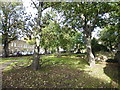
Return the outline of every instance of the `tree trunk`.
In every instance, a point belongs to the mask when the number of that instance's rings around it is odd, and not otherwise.
[[[57,47],[57,57],[61,57],[61,53],[59,49],[59,47]]]
[[[81,53],[79,48],[78,50],[77,48],[77,53],[80,54]]]
[[[94,66],[95,64],[95,58],[92,52],[92,48],[91,43],[92,32],[94,29],[97,22],[97,19],[96,19],[98,16],[98,11],[92,23],[92,27],[90,24],[88,26],[88,21],[90,21],[86,18],[88,17],[87,14],[84,14],[84,18],[82,18],[84,21],[83,25],[85,26],[83,26],[84,32],[83,31],[85,39],[87,52],[87,57],[90,67]]]
[[[95,58],[92,52],[91,39],[91,35],[92,31],[89,27],[88,29],[88,26],[85,26],[84,31],[85,43],[86,43],[87,55],[88,62],[90,66],[91,67],[95,65]]]
[[[38,5],[39,3],[38,8],[36,8],[38,11],[37,26],[37,32],[36,30],[34,37],[35,35],[35,41],[34,54],[34,58],[33,56],[34,59],[31,65],[31,67],[33,70],[37,70],[41,67],[40,62],[40,54],[39,56],[40,48],[40,44],[41,30],[41,20],[42,14],[43,2],[38,1],[40,2],[38,3]],[[33,3],[35,6],[37,5],[33,2]],[[42,62],[42,61],[41,60],[41,62]]]
[[[34,59],[30,67],[34,70],[38,70],[41,66],[40,62],[40,58],[39,51],[40,51],[38,46],[33,47],[35,48],[34,51],[34,56],[33,54]]]
[[[3,50],[3,57],[8,57],[9,55],[9,47],[7,42],[5,45],[4,43]]]
[[[7,33],[2,37],[4,37],[3,44],[4,45],[3,48],[3,55],[1,56],[5,57],[8,57],[9,55],[9,47],[8,38],[8,34]]]
[[[47,48],[44,48],[45,52],[45,55],[47,55]]]
[[[95,65],[95,60],[94,56],[92,52],[91,43],[91,38],[89,37],[86,38],[86,43],[87,53],[87,57],[89,64],[91,67]]]
[[[57,52],[59,55],[59,47],[57,47]]]

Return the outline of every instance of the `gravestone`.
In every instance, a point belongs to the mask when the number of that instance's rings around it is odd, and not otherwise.
[[[116,54],[115,55],[114,59],[118,61],[119,64],[120,62],[120,42],[118,45],[118,50]]]

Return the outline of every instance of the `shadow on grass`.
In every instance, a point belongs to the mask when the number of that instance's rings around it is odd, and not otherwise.
[[[43,67],[39,70],[38,71],[34,71],[28,68],[22,68],[7,72],[4,72],[3,75],[3,88],[34,88],[108,88],[112,87],[110,84],[104,81],[97,78],[93,77],[88,74],[91,71],[84,71],[78,70],[75,68],[69,67],[69,65],[62,65],[54,64],[56,65],[51,65]]]
[[[87,67],[85,66],[89,64],[88,63],[86,60],[79,58],[75,59],[77,58],[73,58],[69,57],[70,58],[66,57],[62,57],[60,58],[55,57],[51,58],[48,58],[43,60],[42,67],[48,67],[54,65],[69,65],[67,66],[76,68],[77,67],[83,69]]]
[[[53,57],[46,57],[48,58],[43,58],[43,61],[46,61],[43,65],[42,66],[40,70],[36,71],[32,70],[28,68],[24,68],[14,69],[8,70],[10,71],[3,72],[3,88],[13,88],[17,87],[22,88],[108,88],[115,87],[112,85],[108,82],[104,80],[97,77],[93,77],[90,73],[93,71],[87,70],[89,71],[85,71],[84,69],[87,64],[87,62],[85,60],[77,58],[71,57],[73,58],[63,57],[59,58]],[[105,72],[106,70],[106,69],[114,71],[116,69],[104,68]],[[106,71],[105,74],[107,73]],[[45,60],[49,60],[47,61]]]

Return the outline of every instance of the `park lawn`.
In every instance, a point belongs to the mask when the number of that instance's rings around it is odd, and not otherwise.
[[[3,72],[3,87],[6,88],[46,88],[117,88],[118,86],[118,65],[114,63],[111,64],[107,63],[100,63],[93,67],[92,68],[88,66],[88,64],[85,59],[84,59],[80,57],[76,57],[75,53],[74,55],[67,56],[57,57],[53,54],[48,56],[45,55],[41,57],[42,59],[42,66],[40,70],[36,71],[34,71],[28,68],[23,68],[21,67],[17,68],[19,64],[19,66],[25,66],[30,65],[30,61],[31,63],[32,61],[30,57],[23,60],[12,63],[9,67],[9,69],[7,69],[4,71]],[[18,64],[15,68],[15,63]],[[13,67],[14,65],[14,69]]]
[[[12,57],[4,58],[0,58],[0,64],[1,64],[11,61],[20,59],[23,60],[21,59],[25,59],[31,56],[25,56],[23,57]]]

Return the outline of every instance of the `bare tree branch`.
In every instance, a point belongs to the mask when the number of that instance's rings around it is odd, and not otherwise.
[[[37,10],[38,8],[36,4],[33,0],[31,0],[34,5]]]

